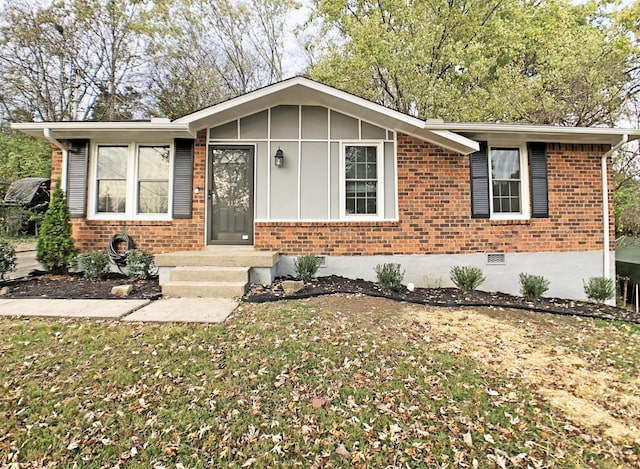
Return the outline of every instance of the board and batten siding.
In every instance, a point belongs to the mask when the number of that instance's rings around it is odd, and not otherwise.
[[[378,160],[383,167],[382,201],[385,221],[397,219],[396,189],[397,185],[395,139],[395,132],[322,106],[280,105],[210,128],[208,134],[209,145],[230,144],[255,145],[255,201],[256,221],[309,221],[340,220],[340,205],[342,173],[341,160],[342,142],[361,142],[365,144],[383,144],[383,158]],[[273,156],[278,149],[283,151],[285,160],[283,168],[275,167]]]

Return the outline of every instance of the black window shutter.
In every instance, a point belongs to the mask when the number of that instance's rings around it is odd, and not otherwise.
[[[68,151],[67,168],[67,188],[66,192],[67,204],[69,208],[70,216],[76,218],[86,218],[87,194],[88,155],[89,140],[72,140]]]
[[[472,218],[490,218],[489,189],[488,149],[487,142],[480,142],[480,149],[470,155],[471,189]]]
[[[173,203],[173,218],[183,218],[187,219],[192,217],[193,168],[194,154],[194,140],[190,139],[175,139],[174,144],[174,160]]]
[[[528,143],[528,152],[530,171],[531,201],[532,217],[539,218],[549,217],[548,202],[548,187],[547,164],[546,143]]]

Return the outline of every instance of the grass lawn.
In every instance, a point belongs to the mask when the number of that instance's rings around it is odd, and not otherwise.
[[[337,296],[302,301],[243,306],[223,325],[168,325],[79,320],[0,319],[0,467],[40,467],[55,463],[60,467],[504,467],[638,467],[640,455],[640,326],[512,311],[431,308],[406,305],[378,299]]]

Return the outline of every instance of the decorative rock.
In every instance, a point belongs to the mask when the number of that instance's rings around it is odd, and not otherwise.
[[[283,281],[282,286],[284,291],[286,295],[291,295],[296,293],[304,288],[304,282],[302,281],[286,280],[288,281]]]
[[[0,296],[4,296],[10,293],[10,288],[6,286],[5,286],[0,289]]]
[[[118,286],[114,286],[111,291],[111,294],[124,298],[128,296],[131,292],[134,286],[130,285],[120,285]]]

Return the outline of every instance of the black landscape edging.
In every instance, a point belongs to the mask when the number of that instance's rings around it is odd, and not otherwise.
[[[440,302],[408,297],[407,298],[375,292],[364,292],[347,289],[336,289],[331,291],[319,292],[305,292],[288,295],[260,294],[244,296],[241,301],[258,304],[285,300],[299,300],[335,294],[346,294],[365,295],[370,297],[386,299],[414,304],[451,308],[460,307],[488,307],[512,309],[553,314],[565,316],[575,316],[627,322],[640,324],[640,316],[634,317],[635,313],[625,311],[619,308],[620,314],[600,312],[596,309],[587,313],[580,309],[572,311],[550,307],[543,307],[537,306],[533,303],[527,304],[511,304],[507,303],[499,304],[484,302]]]

